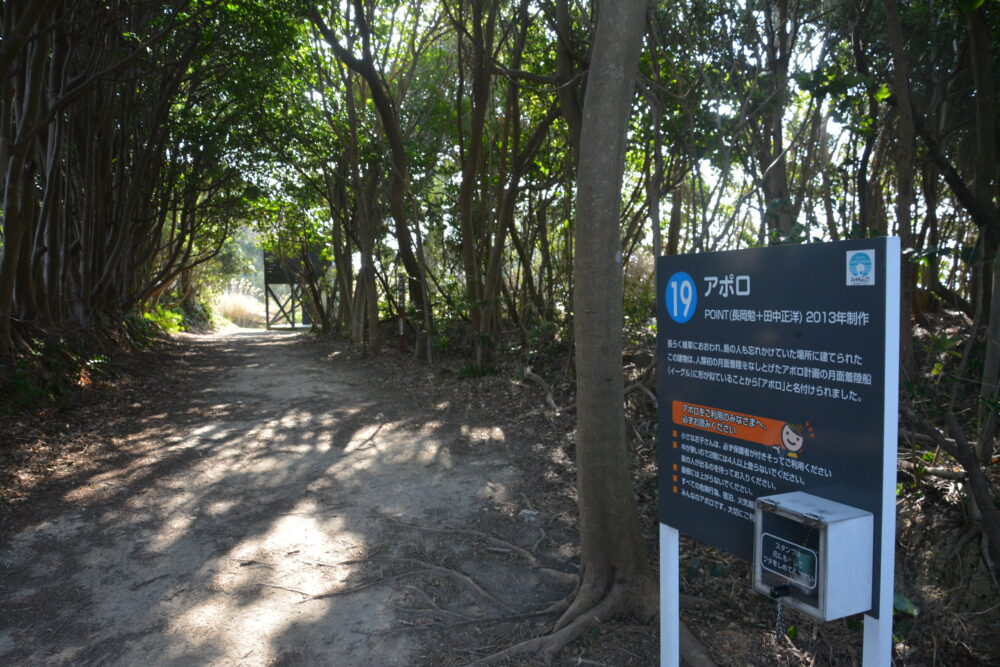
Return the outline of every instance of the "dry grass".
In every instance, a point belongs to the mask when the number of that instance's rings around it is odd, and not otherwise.
[[[265,326],[265,308],[263,302],[255,296],[245,292],[228,290],[215,298],[215,308],[216,312],[240,327],[261,328]]]

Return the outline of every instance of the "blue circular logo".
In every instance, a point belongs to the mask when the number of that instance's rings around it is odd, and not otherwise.
[[[697,302],[697,292],[694,279],[688,274],[684,272],[676,272],[668,280],[665,292],[665,303],[669,316],[677,323],[686,323],[692,318],[696,310]]]
[[[857,252],[851,258],[849,262],[849,270],[852,276],[856,278],[866,278],[872,273],[873,267],[872,257],[866,252]]]

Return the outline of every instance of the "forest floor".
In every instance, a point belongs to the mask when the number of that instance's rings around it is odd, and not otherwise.
[[[547,630],[557,617],[545,608],[571,594],[579,562],[573,489],[573,412],[546,408],[540,387],[505,373],[470,380],[446,364],[432,369],[394,351],[366,359],[345,347],[296,332],[233,330],[212,335],[182,335],[126,358],[117,377],[94,384],[65,407],[0,420],[0,664],[461,665]],[[749,591],[747,565],[687,538],[682,547],[683,618],[720,665],[857,664],[862,638],[857,618],[823,626],[792,616],[794,632],[774,640],[774,604]],[[930,549],[935,539],[962,537],[961,521],[916,507],[901,518],[901,535],[925,546],[899,558],[905,589],[923,611],[899,618],[898,665],[988,664],[997,657],[997,610],[988,611],[992,583],[974,577],[977,540],[970,537],[950,552]],[[561,665],[655,665],[658,661],[658,628],[626,618],[602,624],[561,652]],[[656,555],[655,472],[650,421],[633,417],[635,463],[643,523],[651,554]],[[953,610],[956,589],[932,573],[962,567],[959,581],[982,595]],[[556,400],[567,406],[573,397],[557,386]],[[911,502],[929,502],[926,492]]]

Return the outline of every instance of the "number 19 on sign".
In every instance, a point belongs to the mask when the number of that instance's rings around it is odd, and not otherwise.
[[[692,277],[684,272],[676,272],[669,278],[665,292],[666,306],[669,315],[676,323],[684,323],[690,320],[696,310],[697,294],[695,283]]]

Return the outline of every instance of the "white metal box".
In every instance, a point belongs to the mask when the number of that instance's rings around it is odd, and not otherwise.
[[[782,599],[785,604],[820,620],[827,621],[871,610],[873,541],[874,529],[873,515],[869,512],[803,492],[798,491],[757,498],[755,512],[754,569],[754,589],[768,595],[776,587],[788,585],[788,594]]]

